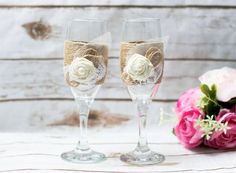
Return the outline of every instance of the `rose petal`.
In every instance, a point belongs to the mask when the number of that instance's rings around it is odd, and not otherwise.
[[[228,67],[222,67],[224,68],[209,71],[205,73],[201,76],[199,78],[202,84],[208,84],[206,85],[211,86],[214,84],[216,85],[217,91],[217,99],[221,101],[226,102],[230,100],[232,98],[236,97],[236,70]]]

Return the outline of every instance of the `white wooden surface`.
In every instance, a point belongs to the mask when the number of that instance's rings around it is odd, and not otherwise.
[[[197,1],[189,0],[181,1],[151,0],[147,2],[139,0],[130,1],[124,0],[115,1],[105,0],[98,1],[92,0],[85,1],[81,0],[55,0],[40,1],[14,0],[0,0],[0,36],[1,40],[0,53],[0,132],[15,131],[52,131],[61,132],[68,127],[49,125],[63,121],[67,124],[66,118],[74,117],[74,113],[78,115],[70,90],[63,81],[62,66],[62,50],[64,35],[64,27],[67,21],[73,18],[85,18],[94,17],[105,18],[109,20],[109,29],[112,33],[113,39],[110,55],[109,70],[108,78],[98,94],[97,99],[92,109],[105,112],[99,114],[95,122],[99,124],[102,118],[103,124],[92,126],[90,130],[95,131],[106,128],[110,121],[106,118],[110,116],[119,119],[119,117],[128,117],[128,121],[114,124],[109,130],[115,132],[121,130],[134,131],[137,123],[135,119],[135,106],[131,103],[127,91],[119,78],[118,55],[122,19],[133,17],[156,17],[161,18],[163,34],[170,36],[166,46],[165,69],[163,82],[152,106],[149,117],[151,130],[157,128],[161,108],[169,115],[174,117],[173,110],[174,104],[181,92],[187,89],[199,85],[197,77],[208,70],[225,66],[236,67],[235,47],[236,35],[235,29],[236,17],[236,2],[232,0],[203,0]],[[50,33],[35,29],[36,24],[41,24],[52,29]],[[77,121],[73,121],[70,130],[77,131]],[[39,37],[30,35],[29,32],[39,32]],[[42,33],[48,35],[41,40]]]
[[[70,117],[72,118],[79,115],[76,105],[73,100],[40,100],[36,101],[32,100],[30,101],[25,101],[5,102],[0,104],[0,108],[1,112],[0,117],[1,121],[0,132],[7,132],[9,131],[14,132],[18,131],[29,132],[51,132],[51,131],[60,133],[69,129],[73,131],[78,131],[78,126],[79,122],[75,120],[73,121],[71,126],[54,126],[50,125],[63,120],[65,125],[69,122],[64,119]],[[97,115],[98,117],[88,121],[92,121],[96,124],[89,126],[89,129],[93,131],[100,131],[104,129],[113,132],[118,132],[121,130],[125,132],[127,131],[131,132],[136,130],[137,126],[136,111],[135,105],[130,101],[117,101],[104,100],[100,101],[96,101],[93,105],[92,110],[102,111]],[[171,120],[173,123],[177,117],[173,113],[174,102],[159,103],[161,102],[153,102],[151,105],[148,117],[148,125],[147,125],[150,130],[157,128],[160,124],[159,120],[163,110],[165,112],[165,123]],[[128,121],[119,121],[120,117],[128,118]],[[111,121],[110,118],[117,121]]]
[[[119,158],[120,154],[134,149],[136,142],[136,134],[132,133],[106,133],[103,132],[90,134],[90,138],[91,146],[98,151],[106,153],[107,158],[104,162],[93,164],[77,164],[71,163],[61,160],[60,155],[63,152],[73,149],[78,139],[75,133],[50,134],[40,133],[42,134],[10,133],[0,133],[0,172],[34,173],[38,172],[51,173],[84,172],[124,173],[139,173],[154,172],[175,173],[179,172],[196,173],[200,172],[209,173],[232,173],[236,171],[236,161],[235,163],[236,152],[232,151],[220,151],[207,148],[200,148],[194,151],[187,150],[177,142],[176,138],[168,131],[169,127],[164,127],[157,129],[156,133],[149,134],[150,146],[152,149],[165,155],[167,159],[162,163],[157,165],[147,166],[138,166],[128,165],[120,161]]]
[[[25,99],[36,98],[72,98],[69,87],[65,83],[63,77],[62,60],[49,60],[51,61],[44,60],[38,61],[22,60],[20,61],[1,61],[0,66],[0,72],[1,76],[0,81],[0,101],[23,98]],[[177,99],[181,92],[189,88],[194,87],[199,85],[198,77],[206,71],[224,66],[229,66],[236,69],[236,63],[224,61],[223,62],[201,61],[178,61],[174,60],[165,62],[164,78],[156,98],[160,100]],[[105,83],[96,97],[102,100],[102,98],[113,99],[128,99],[129,96],[120,78],[120,71],[118,59],[109,59],[109,63],[108,67],[109,73]],[[8,70],[13,69],[15,70]]]
[[[106,81],[104,86],[100,91],[98,95],[98,99],[123,100],[129,98],[119,78],[118,56],[122,19],[132,17],[161,17],[163,34],[169,36],[169,40],[166,46],[166,61],[164,78],[163,83],[157,96],[158,101],[175,101],[181,92],[188,88],[198,85],[197,77],[208,70],[225,66],[236,67],[235,48],[236,33],[235,28],[236,19],[235,15],[236,9],[235,0],[219,1],[206,0],[196,1],[191,0],[181,1],[157,1],[151,0],[147,2],[139,0],[131,1],[124,0],[118,1],[113,1],[105,0],[99,1],[91,0],[87,1],[61,0],[40,1],[0,0],[0,35],[1,39],[0,56],[0,98],[1,102],[7,102],[12,101],[13,107],[15,102],[44,99],[53,100],[71,99],[71,95],[69,89],[64,85],[62,76],[62,50],[64,35],[64,27],[67,21],[73,18],[82,18],[97,17],[109,19],[109,29],[112,33],[113,39],[110,55],[113,59],[110,59],[109,69],[110,67],[109,77]],[[35,28],[39,23],[45,27],[50,27],[50,33]],[[39,37],[30,35],[29,32],[38,33]],[[47,34],[45,38],[39,40],[41,34]]]
[[[4,8],[0,6],[0,27],[1,46],[0,59],[43,58],[62,58],[64,31],[65,26],[68,21],[74,18],[102,18],[108,20],[108,28],[111,32],[113,37],[113,41],[111,49],[110,56],[118,57],[119,45],[122,27],[122,20],[125,18],[150,17],[156,17],[161,19],[163,34],[165,36],[169,36],[166,57],[170,59],[231,59],[235,58],[235,47],[236,34],[235,30],[236,24],[235,14],[236,8],[228,9],[216,7],[214,8],[157,8],[132,8],[118,7],[114,8],[106,7],[82,7],[68,8],[64,7],[52,8],[34,8],[30,7],[20,8]],[[43,39],[39,39],[39,37],[32,37],[29,32],[35,33],[40,32],[39,36],[44,34],[49,35]],[[50,32],[36,27],[38,23],[51,28]],[[27,30],[24,26],[28,26]]]
[[[208,70],[225,66],[236,67],[236,51],[235,47],[236,41],[236,0],[230,0],[147,0],[119,0],[115,1],[107,0],[11,0],[0,0],[0,121],[0,172],[22,172],[26,173],[39,172],[51,173],[72,172],[105,172],[110,173],[125,172],[129,173],[134,172],[167,172],[172,173],[179,172],[194,173],[198,172],[211,173],[232,173],[236,172],[235,152],[231,151],[226,152],[203,148],[196,151],[190,151],[183,148],[177,141],[171,132],[174,122],[173,106],[180,93],[187,89],[199,85],[197,77]],[[106,161],[98,164],[86,165],[73,164],[62,161],[59,156],[61,152],[72,149],[77,141],[78,127],[78,112],[70,91],[63,82],[62,65],[62,51],[64,35],[64,27],[67,21],[73,18],[93,18],[96,17],[108,19],[109,29],[112,33],[113,39],[110,55],[109,70],[108,78],[98,94],[97,99],[91,110],[98,111],[95,118],[90,120],[89,137],[93,148],[105,153],[109,157]],[[148,118],[149,140],[151,144],[151,148],[166,155],[166,161],[160,165],[141,167],[130,166],[119,161],[119,154],[133,149],[137,140],[137,124],[135,107],[131,102],[125,88],[119,78],[118,55],[122,21],[124,18],[151,17],[161,18],[163,35],[170,37],[166,46],[165,69],[163,82],[151,108]],[[158,121],[163,113],[165,121],[160,126]]]
[[[179,6],[184,7],[189,5],[193,5],[193,6],[197,5],[202,6],[218,6],[222,7],[223,6],[227,7],[231,7],[235,5],[235,1],[233,0],[216,0],[218,1],[212,0],[197,0],[199,1],[191,0],[171,0],[173,1],[161,0],[158,1],[154,0],[149,0],[148,3],[146,1],[140,0],[131,0],[133,1],[125,0],[114,1],[108,0],[98,0],[100,1],[94,0],[81,1],[75,0],[40,0],[42,1],[34,0],[23,0],[25,1],[19,0],[13,0],[9,1],[5,0],[2,0],[0,3],[3,6],[9,6],[11,7],[12,5],[19,6],[50,6],[59,6],[57,5],[66,6],[71,6],[69,5],[78,6],[85,6],[83,5],[92,6],[121,6],[133,6],[137,5],[142,6],[166,6],[164,5],[171,6]]]

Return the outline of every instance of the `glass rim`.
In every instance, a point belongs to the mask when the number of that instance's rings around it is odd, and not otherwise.
[[[143,17],[141,18],[126,18],[125,17],[124,22],[142,22],[155,21],[159,21],[162,19],[158,18],[152,17],[154,18],[150,17]]]

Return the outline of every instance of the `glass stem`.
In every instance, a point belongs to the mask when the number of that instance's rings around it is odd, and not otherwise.
[[[138,144],[136,149],[137,149],[142,152],[148,152],[149,150],[147,139],[146,126],[146,122],[148,109],[149,107],[150,101],[146,99],[139,99],[141,100],[137,100],[137,106],[139,121],[139,137]]]
[[[88,143],[87,132],[87,128],[89,112],[91,101],[88,99],[77,99],[76,97],[76,101],[79,107],[80,121],[80,138],[78,143],[76,149],[82,151],[86,151],[90,150],[89,144]]]

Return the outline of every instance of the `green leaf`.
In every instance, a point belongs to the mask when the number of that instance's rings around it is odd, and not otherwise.
[[[218,102],[216,98],[216,93],[217,89],[215,84],[213,84],[209,89],[208,85],[204,84],[203,83],[200,87],[202,92],[205,96],[201,98],[201,107],[206,114],[206,115],[213,116],[214,119],[217,114],[218,114],[221,107],[221,106]]]
[[[203,94],[206,94],[204,95],[209,96],[210,91],[209,87],[205,84],[201,84],[200,88]]]
[[[208,101],[209,101],[207,97],[203,97],[202,99],[201,97],[200,104],[200,108],[204,109],[204,107],[208,105]]]
[[[232,98],[228,103],[233,106],[234,105],[236,104],[236,97],[234,98]]]
[[[210,102],[209,103],[206,108],[206,114],[210,116],[214,116],[213,117],[214,120],[219,111],[219,109],[218,105],[214,104],[216,103]]]
[[[217,89],[216,91],[216,85],[214,83],[211,87],[210,96],[212,99],[216,100],[216,93]]]
[[[223,107],[229,109],[236,104],[236,97],[235,97],[231,99],[227,102],[223,102],[219,101],[219,104]]]

